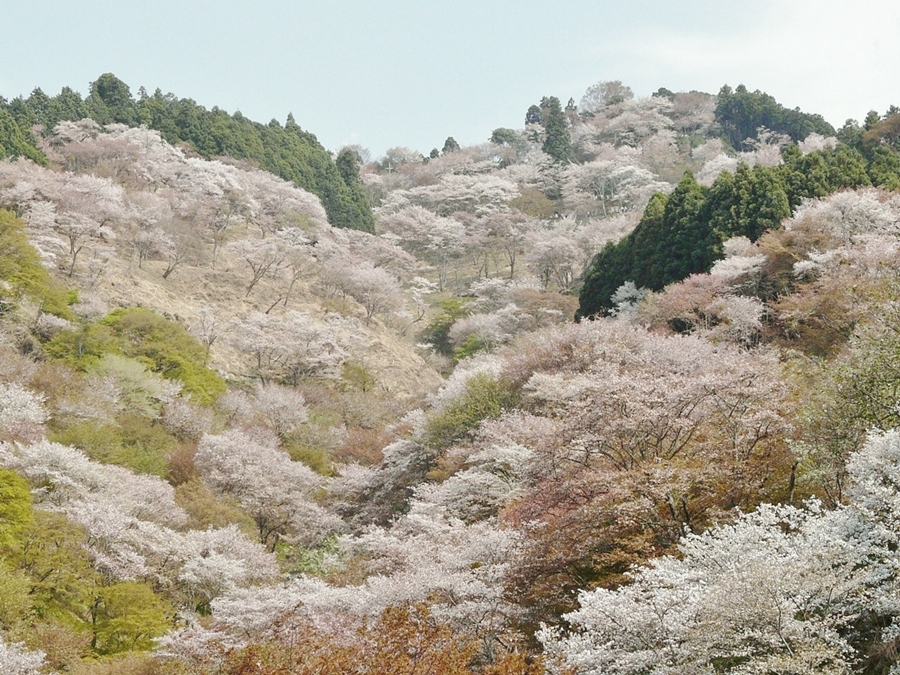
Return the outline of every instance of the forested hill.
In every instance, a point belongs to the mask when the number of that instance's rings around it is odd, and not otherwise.
[[[30,129],[39,124],[47,134],[61,121],[77,121],[89,117],[100,124],[119,123],[132,127],[142,125],[160,131],[165,140],[173,144],[187,144],[205,158],[223,156],[249,161],[319,196],[333,226],[369,231],[374,231],[374,217],[360,182],[356,157],[348,150],[334,160],[312,133],[304,131],[289,114],[284,125],[273,119],[267,125],[252,121],[237,112],[230,114],[216,107],[208,110],[191,99],[164,94],[158,88],[151,96],[141,87],[137,98],[133,97],[128,85],[111,73],[105,73],[93,82],[87,99],[68,87],[52,98],[37,87],[27,98],[21,96],[9,101],[0,97],[0,156],[25,156],[41,163],[42,154],[30,136]]]
[[[900,154],[896,137],[900,122],[900,111],[892,106],[883,117],[870,111],[862,128],[850,119],[838,132],[820,116],[786,108],[762,91],[750,92],[742,85],[733,90],[728,85],[721,88],[716,101],[715,120],[722,138],[737,156],[735,164],[702,186],[688,171],[671,194],[656,193],[649,201],[637,228],[617,242],[610,242],[592,260],[580,292],[579,318],[613,311],[629,288],[658,291],[693,274],[709,272],[715,262],[724,257],[724,242],[737,235],[754,241],[789,217],[805,200],[824,197],[837,191],[873,186],[889,190],[900,189]],[[746,153],[769,145],[772,157],[762,161]],[[829,136],[831,141],[817,148],[803,140]],[[672,92],[661,90],[656,94],[665,96]]]
[[[266,126],[170,96],[137,94],[111,75],[98,78],[86,100],[70,90],[0,103],[0,199],[0,675],[413,675],[650,675],[784,673],[887,675],[900,665],[900,108],[832,129],[820,116],[786,108],[762,91],[670,92],[639,98],[620,81],[598,82],[578,102],[547,95],[523,112],[522,128],[495,128],[486,142],[463,148],[451,137],[428,155],[400,146],[359,167],[353,150],[332,158],[295,124]],[[333,227],[320,197],[254,165],[253,153],[308,178],[366,192],[377,233]]]

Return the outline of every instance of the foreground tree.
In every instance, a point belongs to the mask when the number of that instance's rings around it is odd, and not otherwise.
[[[631,583],[615,591],[598,590],[580,594],[580,609],[565,616],[574,629],[568,637],[553,629],[542,630],[541,639],[558,660],[553,673],[571,666],[576,673],[661,674],[714,671],[726,673],[771,672],[810,673],[886,672],[897,665],[896,634],[900,605],[897,601],[897,499],[900,489],[900,434],[895,431],[870,437],[864,449],[852,457],[848,466],[851,478],[850,504],[829,513],[813,502],[805,509],[763,506],[732,525],[683,539],[679,556],[659,559],[634,571]]]

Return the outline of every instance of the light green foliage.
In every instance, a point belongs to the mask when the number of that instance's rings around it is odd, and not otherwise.
[[[31,581],[23,572],[9,568],[6,564],[0,561],[0,630],[7,631],[27,621],[30,617],[32,603],[30,594],[31,586]]]
[[[472,333],[454,350],[453,355],[454,361],[458,362],[466,358],[473,356],[479,352],[488,349],[490,345],[477,333]]]
[[[74,422],[58,429],[52,430],[48,435],[48,440],[80,449],[92,460],[105,463],[115,463],[114,458],[121,451],[122,443],[122,434],[118,426],[113,424],[101,424],[95,421]]]
[[[303,463],[321,475],[328,476],[333,475],[334,471],[332,464],[331,456],[328,448],[306,444],[300,439],[296,439],[289,436],[284,442],[284,448],[292,460]]]
[[[334,566],[334,561],[338,559],[340,551],[337,536],[329,536],[319,545],[312,547],[304,547],[292,545],[281,541],[276,551],[281,569],[292,575],[325,576]]]
[[[115,354],[107,353],[88,369],[88,373],[111,377],[115,382],[120,393],[119,398],[129,412],[151,418],[158,417],[162,405],[172,399],[177,393],[177,388],[154,373],[150,372],[144,364],[134,359]]]
[[[342,369],[341,380],[345,387],[365,393],[371,390],[375,386],[376,381],[373,375],[362,365],[348,362],[344,364]]]
[[[48,272],[41,263],[39,254],[29,242],[26,233],[24,223],[10,211],[0,208],[0,314],[16,306],[24,296],[40,305],[43,311],[71,320],[73,316],[68,306],[68,296],[66,291],[52,280]]]
[[[251,517],[242,509],[237,501],[230,497],[216,493],[198,478],[195,477],[175,487],[175,497],[178,505],[186,511],[191,519],[189,525],[193,529],[221,528],[233,523],[239,526],[245,534],[252,538],[256,536],[256,525]]]
[[[33,521],[31,504],[32,500],[28,483],[15,472],[0,467],[0,554],[5,554],[17,547],[25,531],[29,528]]]
[[[142,651],[151,649],[154,645],[154,639],[166,632],[172,623],[174,612],[172,606],[153,592],[149,585],[137,582],[121,582],[98,589],[92,608],[92,648],[102,654],[112,654],[127,651]]]
[[[449,336],[450,329],[458,319],[468,315],[470,311],[468,307],[470,300],[466,298],[449,298],[438,303],[439,313],[430,323],[420,337],[425,341],[431,344],[437,352],[450,357],[453,353],[453,346]]]
[[[31,594],[35,612],[39,617],[75,627],[83,626],[88,622],[94,589],[101,579],[91,565],[83,530],[60,514],[35,510],[33,523],[23,536],[21,549],[12,560],[19,569],[31,578]]]
[[[145,308],[132,308],[114,311],[99,323],[109,327],[118,340],[121,352],[127,356],[146,361],[151,370],[165,378],[180,382],[187,393],[200,403],[209,404],[225,391],[225,385],[221,378],[206,367],[206,350],[184,327]]]
[[[73,423],[51,432],[48,436],[49,440],[80,449],[92,460],[126,467],[140,473],[146,473],[164,477],[168,476],[168,458],[177,445],[177,441],[165,428],[148,417],[131,413],[123,413],[117,417],[116,424],[100,424],[90,421]]]
[[[88,324],[69,330],[63,330],[56,333],[43,347],[45,354],[55,360],[61,361],[82,371],[95,362],[105,353],[117,353],[119,349],[115,338],[107,327],[94,324]]]
[[[518,397],[510,384],[483,373],[478,373],[469,378],[464,391],[457,399],[450,402],[426,422],[427,445],[436,448],[445,448],[467,437],[478,428],[482,421],[499,417],[503,411],[514,405]]]
[[[83,370],[112,368],[127,379],[131,377],[124,361],[108,359],[108,354],[135,360],[164,379],[179,382],[184,392],[199,403],[209,405],[225,391],[225,383],[215,372],[206,367],[206,349],[179,324],[163,317],[148,309],[138,307],[114,311],[96,323],[57,333],[44,347],[48,355]],[[102,366],[97,364],[106,358],[109,364]],[[141,376],[131,373],[140,381]]]

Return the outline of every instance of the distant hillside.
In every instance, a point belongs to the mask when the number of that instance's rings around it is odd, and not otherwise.
[[[128,85],[111,73],[105,73],[92,83],[89,96],[83,99],[79,93],[66,86],[57,96],[50,97],[37,87],[28,98],[18,97],[10,101],[0,98],[0,155],[5,156],[24,156],[40,161],[41,154],[28,131],[39,124],[47,134],[61,121],[77,121],[89,117],[100,124],[119,123],[133,127],[141,125],[160,131],[164,139],[173,144],[185,143],[205,158],[224,156],[249,161],[321,197],[330,222],[335,226],[373,232],[374,218],[359,181],[357,165],[351,153],[337,163],[312,134],[301,129],[290,114],[284,126],[274,120],[265,125],[248,119],[238,112],[231,115],[215,106],[210,111],[192,100],[162,93],[158,88],[151,96],[141,87],[137,100],[132,95]]]

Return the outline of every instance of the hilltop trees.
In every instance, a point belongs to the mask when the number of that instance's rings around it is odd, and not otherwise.
[[[788,134],[794,142],[802,140],[812,133],[816,133],[826,136],[835,136],[835,130],[821,115],[804,113],[797,110],[790,110],[775,101],[773,97],[758,90],[750,93],[743,84],[733,90],[725,84],[719,92],[715,112],[716,120],[722,127],[727,139],[735,149],[742,149],[743,142],[747,139],[755,139],[760,126],[776,132]]]
[[[557,162],[566,163],[574,159],[567,121],[562,109],[558,98],[550,96],[542,116],[545,134],[545,139],[541,149]]]
[[[592,113],[605,106],[617,104],[634,98],[634,94],[631,88],[625,85],[619,80],[602,81],[595,84],[588,88],[579,103],[579,110],[583,113]]]
[[[151,97],[143,94],[135,101],[128,85],[111,73],[105,73],[92,83],[90,95],[84,101],[68,87],[55,97],[48,97],[37,89],[26,99],[20,97],[5,105],[0,113],[0,125],[7,114],[20,130],[40,124],[48,135],[60,121],[76,121],[89,117],[101,125],[116,123],[132,127],[142,124],[157,130],[171,143],[187,142],[204,157],[224,156],[255,161],[263,168],[319,196],[334,226],[373,231],[374,219],[350,157],[342,158],[340,168],[311,133],[303,131],[289,114],[284,127],[276,122],[265,125],[248,120],[238,112],[232,116],[216,107],[209,111],[189,99],[178,99],[173,95],[163,95],[158,89]],[[3,156],[22,155],[41,160],[40,152],[15,139],[23,139],[22,132],[9,127],[9,134],[0,134],[3,145],[11,144]]]

